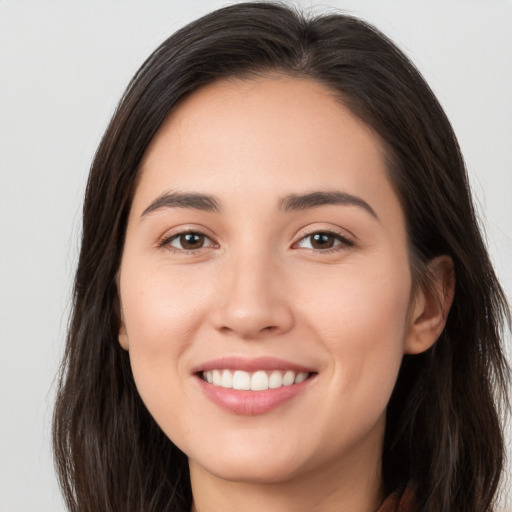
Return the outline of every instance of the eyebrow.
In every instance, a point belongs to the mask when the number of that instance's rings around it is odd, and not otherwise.
[[[336,191],[315,191],[303,194],[292,194],[281,199],[279,206],[280,210],[285,212],[308,209],[328,205],[347,205],[360,207],[366,211],[378,220],[378,216],[370,205],[361,198],[348,193]],[[189,208],[209,212],[219,212],[220,208],[218,200],[214,196],[199,193],[187,192],[188,193],[172,192],[166,192],[157,198],[145,209],[141,215],[142,218],[151,213],[157,210],[165,208]]]
[[[190,193],[168,192],[161,195],[157,198],[145,209],[141,215],[143,217],[157,210],[165,208],[186,208],[195,209],[208,212],[218,212],[220,208],[217,200],[212,196],[199,193]]]
[[[316,191],[299,195],[294,194],[287,196],[280,201],[280,209],[284,211],[302,210],[327,205],[347,205],[360,207],[366,211],[378,220],[379,219],[373,208],[365,201],[361,198],[348,193],[336,191]]]

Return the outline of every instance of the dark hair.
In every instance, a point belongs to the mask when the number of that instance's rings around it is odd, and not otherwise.
[[[339,13],[307,17],[284,5],[272,3],[241,3],[217,10],[179,30],[156,49],[132,79],[109,125],[93,161],[84,201],[82,242],[74,290],[74,301],[55,412],[53,437],[56,466],[69,509],[78,512],[121,511],[157,512],[190,510],[192,500],[186,455],[176,448],[155,423],[137,393],[127,353],[118,344],[119,322],[117,280],[127,221],[142,156],[164,120],[178,103],[202,86],[227,77],[249,78],[278,72],[317,81],[333,91],[345,105],[377,133],[386,148],[389,175],[402,204],[407,221],[413,279],[420,286],[428,286],[427,262],[444,253],[453,259],[456,277],[456,294],[445,328],[437,343],[423,355],[405,356],[388,409],[383,458],[384,487],[390,491],[408,482],[414,482],[419,511],[491,512],[503,466],[504,446],[498,410],[507,402],[508,367],[501,346],[503,331],[510,323],[510,312],[484,246],[473,207],[463,158],[448,119],[420,73],[386,36],[361,20]]]

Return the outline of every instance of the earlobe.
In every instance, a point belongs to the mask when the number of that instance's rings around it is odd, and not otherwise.
[[[121,346],[124,350],[128,350],[129,345],[127,332],[126,330],[123,311],[122,306],[118,299],[117,310],[119,320],[119,324],[118,340]]]
[[[125,329],[124,324],[120,326],[119,334],[118,335],[118,339],[121,346],[124,350],[128,350],[128,345],[129,347],[128,340],[128,336]]]
[[[426,286],[417,292],[412,308],[409,327],[404,349],[406,354],[417,354],[428,350],[437,340],[444,329],[450,308],[452,304],[455,291],[455,277],[453,261],[449,256],[444,255],[435,258],[428,264],[431,280],[430,286]]]

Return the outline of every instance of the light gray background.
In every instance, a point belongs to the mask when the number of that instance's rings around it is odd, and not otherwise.
[[[65,334],[72,277],[76,262],[80,222],[80,205],[89,164],[107,122],[127,82],[145,58],[162,40],[188,21],[226,2],[207,0],[186,1],[40,1],[0,0],[0,512],[57,512],[63,509],[53,470],[49,445],[54,382]],[[496,267],[510,298],[512,294],[512,49],[512,2],[508,0],[448,0],[357,1],[329,0],[320,5],[344,8],[376,24],[396,41],[417,64],[437,94],[453,124],[466,157],[477,203]],[[511,502],[502,509],[512,511]]]

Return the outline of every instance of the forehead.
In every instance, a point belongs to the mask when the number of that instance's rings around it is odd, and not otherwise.
[[[170,190],[191,190],[232,200],[248,191],[246,199],[262,205],[267,200],[275,203],[277,196],[337,188],[349,193],[363,194],[368,202],[385,199],[399,204],[387,176],[383,147],[378,137],[365,123],[355,116],[323,85],[311,80],[277,76],[271,78],[248,80],[224,80],[207,86],[191,95],[179,104],[162,126],[146,151],[141,166],[141,175],[133,207],[141,211],[154,196]]]

